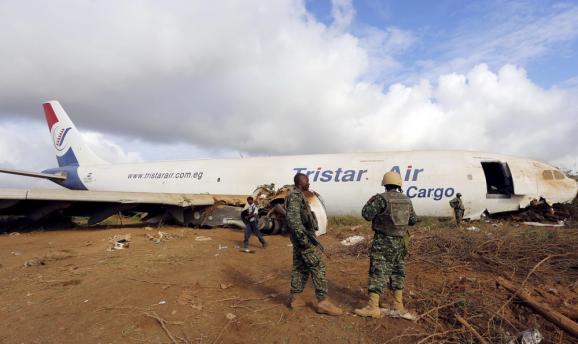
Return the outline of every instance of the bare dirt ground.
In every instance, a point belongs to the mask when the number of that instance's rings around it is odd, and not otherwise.
[[[156,244],[145,235],[156,235],[159,229],[145,227],[36,231],[0,236],[0,343],[440,343],[477,343],[475,335],[456,320],[456,313],[464,318],[490,343],[505,343],[523,330],[536,327],[545,337],[544,343],[577,343],[576,339],[513,298],[509,292],[496,286],[496,276],[503,276],[519,285],[523,282],[539,300],[570,316],[578,314],[578,228],[533,228],[507,222],[478,222],[473,224],[479,231],[457,230],[448,222],[429,220],[416,225],[406,264],[406,304],[420,316],[417,322],[390,318],[366,319],[352,315],[352,309],[363,305],[366,295],[368,260],[366,256],[368,242],[345,248],[338,242],[350,235],[370,236],[369,226],[363,223],[333,222],[328,232],[321,240],[333,257],[327,261],[331,298],[348,312],[342,317],[332,317],[316,314],[313,309],[314,292],[310,284],[305,294],[311,302],[305,309],[293,311],[286,307],[291,266],[291,248],[287,236],[268,236],[269,248],[261,249],[255,237],[251,240],[255,254],[242,253],[236,248],[241,244],[242,231],[229,229],[205,230],[166,226],[160,229],[171,237]],[[109,252],[111,237],[118,234],[131,234],[130,248]],[[209,241],[196,241],[200,236],[211,237]]]

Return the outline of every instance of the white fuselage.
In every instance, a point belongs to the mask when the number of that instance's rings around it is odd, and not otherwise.
[[[312,190],[317,191],[323,198],[329,215],[344,214],[360,214],[361,208],[372,195],[382,192],[381,179],[384,173],[391,170],[398,171],[402,175],[404,193],[409,196],[418,215],[425,216],[452,216],[452,210],[447,202],[458,192],[462,194],[466,210],[465,217],[477,218],[487,209],[490,213],[516,210],[527,205],[532,199],[541,197],[552,203],[571,201],[576,195],[576,182],[567,178],[548,178],[556,168],[541,162],[508,156],[486,153],[459,151],[411,151],[405,152],[362,153],[268,157],[183,161],[167,161],[112,165],[81,165],[78,169],[78,177],[87,190],[102,191],[154,192],[175,193],[195,193],[250,195],[258,185],[274,183],[276,187],[292,184],[295,173],[301,172],[309,175]],[[489,195],[484,171],[481,162],[508,163],[513,183],[513,191],[508,195]]]

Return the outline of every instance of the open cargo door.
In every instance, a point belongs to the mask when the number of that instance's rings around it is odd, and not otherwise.
[[[494,198],[509,198],[513,193],[513,183],[511,174],[507,164],[499,161],[485,161],[481,163],[485,176],[487,191],[487,197]]]

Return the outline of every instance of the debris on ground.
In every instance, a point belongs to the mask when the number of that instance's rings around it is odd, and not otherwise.
[[[14,237],[20,235],[20,233],[18,232],[12,232],[7,235],[10,237]]]
[[[365,240],[356,244],[348,246],[342,245],[343,246],[341,252],[342,253],[348,256],[352,256],[358,258],[364,257],[368,257],[370,245],[371,245],[371,241],[367,241]]]
[[[578,197],[571,203],[558,203],[550,205],[543,199],[537,200],[535,199],[531,201],[529,206],[514,212],[493,214],[489,215],[491,218],[496,219],[509,220],[517,222],[527,222],[549,224],[557,225],[564,222],[569,225],[578,223]]]
[[[467,231],[478,232],[480,231],[480,228],[475,226],[471,226],[466,228]]]
[[[238,317],[234,314],[232,313],[227,313],[225,317],[227,318],[225,319],[232,320],[233,320],[237,318]]]
[[[351,236],[341,241],[341,244],[345,246],[352,246],[357,244],[365,240],[364,236],[356,235],[355,236]]]
[[[564,227],[565,225],[563,221],[559,221],[559,222],[555,224],[551,223],[530,222],[524,222],[522,223],[529,226],[542,227]]]
[[[543,338],[543,337],[539,331],[540,330],[534,329],[531,329],[524,331],[517,339],[509,341],[508,344],[538,344],[542,342]]]
[[[384,308],[380,308],[380,316],[381,318],[388,317],[402,319],[413,321],[415,321],[418,319],[417,315],[407,310],[401,311],[397,311],[390,309]]]
[[[195,236],[195,241],[209,241],[213,239],[211,237],[201,236],[197,236],[196,238]]]
[[[145,234],[145,236],[148,240],[152,241],[156,244],[160,244],[163,241],[169,240],[174,238],[173,235],[170,234],[166,232],[158,231],[158,233],[157,235]]]
[[[109,249],[109,251],[116,250],[120,250],[125,249],[130,247],[131,236],[132,235],[128,234],[120,235],[122,234],[118,234],[109,239],[109,241],[112,245]]]
[[[43,259],[37,258],[32,258],[34,259],[27,260],[24,264],[25,267],[28,267],[45,265],[45,261]]]

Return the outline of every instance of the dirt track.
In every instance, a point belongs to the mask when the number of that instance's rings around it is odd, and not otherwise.
[[[305,310],[292,311],[286,307],[291,261],[291,249],[288,238],[282,236],[268,237],[270,247],[261,250],[256,239],[251,238],[256,254],[241,253],[236,248],[242,241],[242,231],[225,229],[201,230],[165,227],[161,230],[172,235],[172,239],[155,244],[144,236],[158,232],[140,227],[93,230],[67,230],[23,233],[15,236],[0,235],[0,343],[295,343],[382,343],[390,340],[394,343],[435,342],[430,323],[422,321],[416,323],[394,319],[363,319],[350,314],[340,317],[331,317],[315,314],[310,303]],[[437,269],[412,253],[407,265],[407,304],[422,314],[431,308],[429,303],[444,304],[447,300],[424,300],[424,295],[433,295],[433,290],[464,290],[473,294],[481,289],[504,295],[499,300],[506,300],[508,295],[495,288],[494,276],[486,271],[477,271],[470,266],[457,266],[451,269]],[[321,238],[322,242],[335,253],[332,260],[327,262],[331,298],[350,313],[366,295],[367,259],[342,253],[338,240],[349,234],[369,234],[366,226],[355,231],[342,227]],[[110,236],[128,233],[132,235],[130,249],[108,252]],[[574,340],[560,331],[552,341],[570,343]],[[578,294],[572,292],[564,297],[572,302],[578,301]],[[312,286],[308,286],[306,295],[313,302]],[[212,237],[211,241],[195,241],[198,236]],[[45,265],[24,267],[26,261]],[[155,316],[166,321],[165,331]],[[537,326],[552,326],[539,319]],[[236,317],[231,320],[227,319],[228,312]]]

